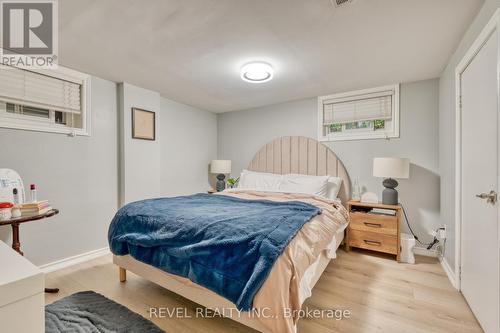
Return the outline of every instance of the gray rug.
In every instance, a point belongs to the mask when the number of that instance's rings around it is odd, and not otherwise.
[[[46,333],[58,333],[62,332],[67,333],[73,332],[78,333],[113,333],[132,332],[163,333],[165,332],[141,316],[131,311],[127,308],[101,295],[91,291],[86,291],[74,294],[57,301],[45,307],[45,323]]]

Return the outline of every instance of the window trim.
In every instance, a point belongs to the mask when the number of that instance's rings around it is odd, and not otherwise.
[[[339,141],[365,140],[374,139],[379,139],[400,138],[400,85],[398,84],[378,87],[360,90],[341,93],[323,96],[318,96],[318,141],[324,142]],[[353,100],[358,99],[360,95],[375,94],[388,91],[390,90],[394,91],[392,107],[392,116],[391,121],[392,125],[392,129],[388,131],[361,131],[355,134],[355,131],[331,133],[324,135],[324,109],[323,109],[325,101],[335,99],[346,99],[353,98]]]
[[[30,69],[30,71],[56,78],[81,84],[81,90],[82,128],[73,128],[50,122],[41,121],[30,116],[11,114],[0,110],[0,128],[16,129],[50,133],[63,134],[74,136],[91,136],[91,110],[90,106],[91,96],[91,84],[90,75],[79,72],[59,65],[57,69],[43,70],[45,69]]]

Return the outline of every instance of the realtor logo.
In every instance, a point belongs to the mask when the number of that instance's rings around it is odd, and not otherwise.
[[[1,64],[24,68],[55,68],[57,57],[57,2],[53,0],[48,0],[44,1],[0,1],[1,5],[1,35],[2,39],[1,48]]]

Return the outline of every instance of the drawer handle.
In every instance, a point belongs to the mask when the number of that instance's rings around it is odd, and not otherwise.
[[[364,222],[364,224],[368,227],[376,228],[380,228],[383,226],[380,224],[376,223]]]
[[[379,241],[367,240],[364,240],[365,243],[369,245],[381,246],[383,244]]]

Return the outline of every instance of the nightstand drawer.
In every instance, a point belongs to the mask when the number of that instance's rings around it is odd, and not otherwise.
[[[372,250],[377,251],[394,254],[398,254],[398,239],[396,235],[388,235],[375,232],[356,230],[351,229],[349,232],[349,246]]]
[[[349,228],[356,230],[365,231],[392,235],[396,236],[398,227],[398,221],[396,216],[389,216],[370,214],[358,212],[351,212],[350,216],[351,218]]]

